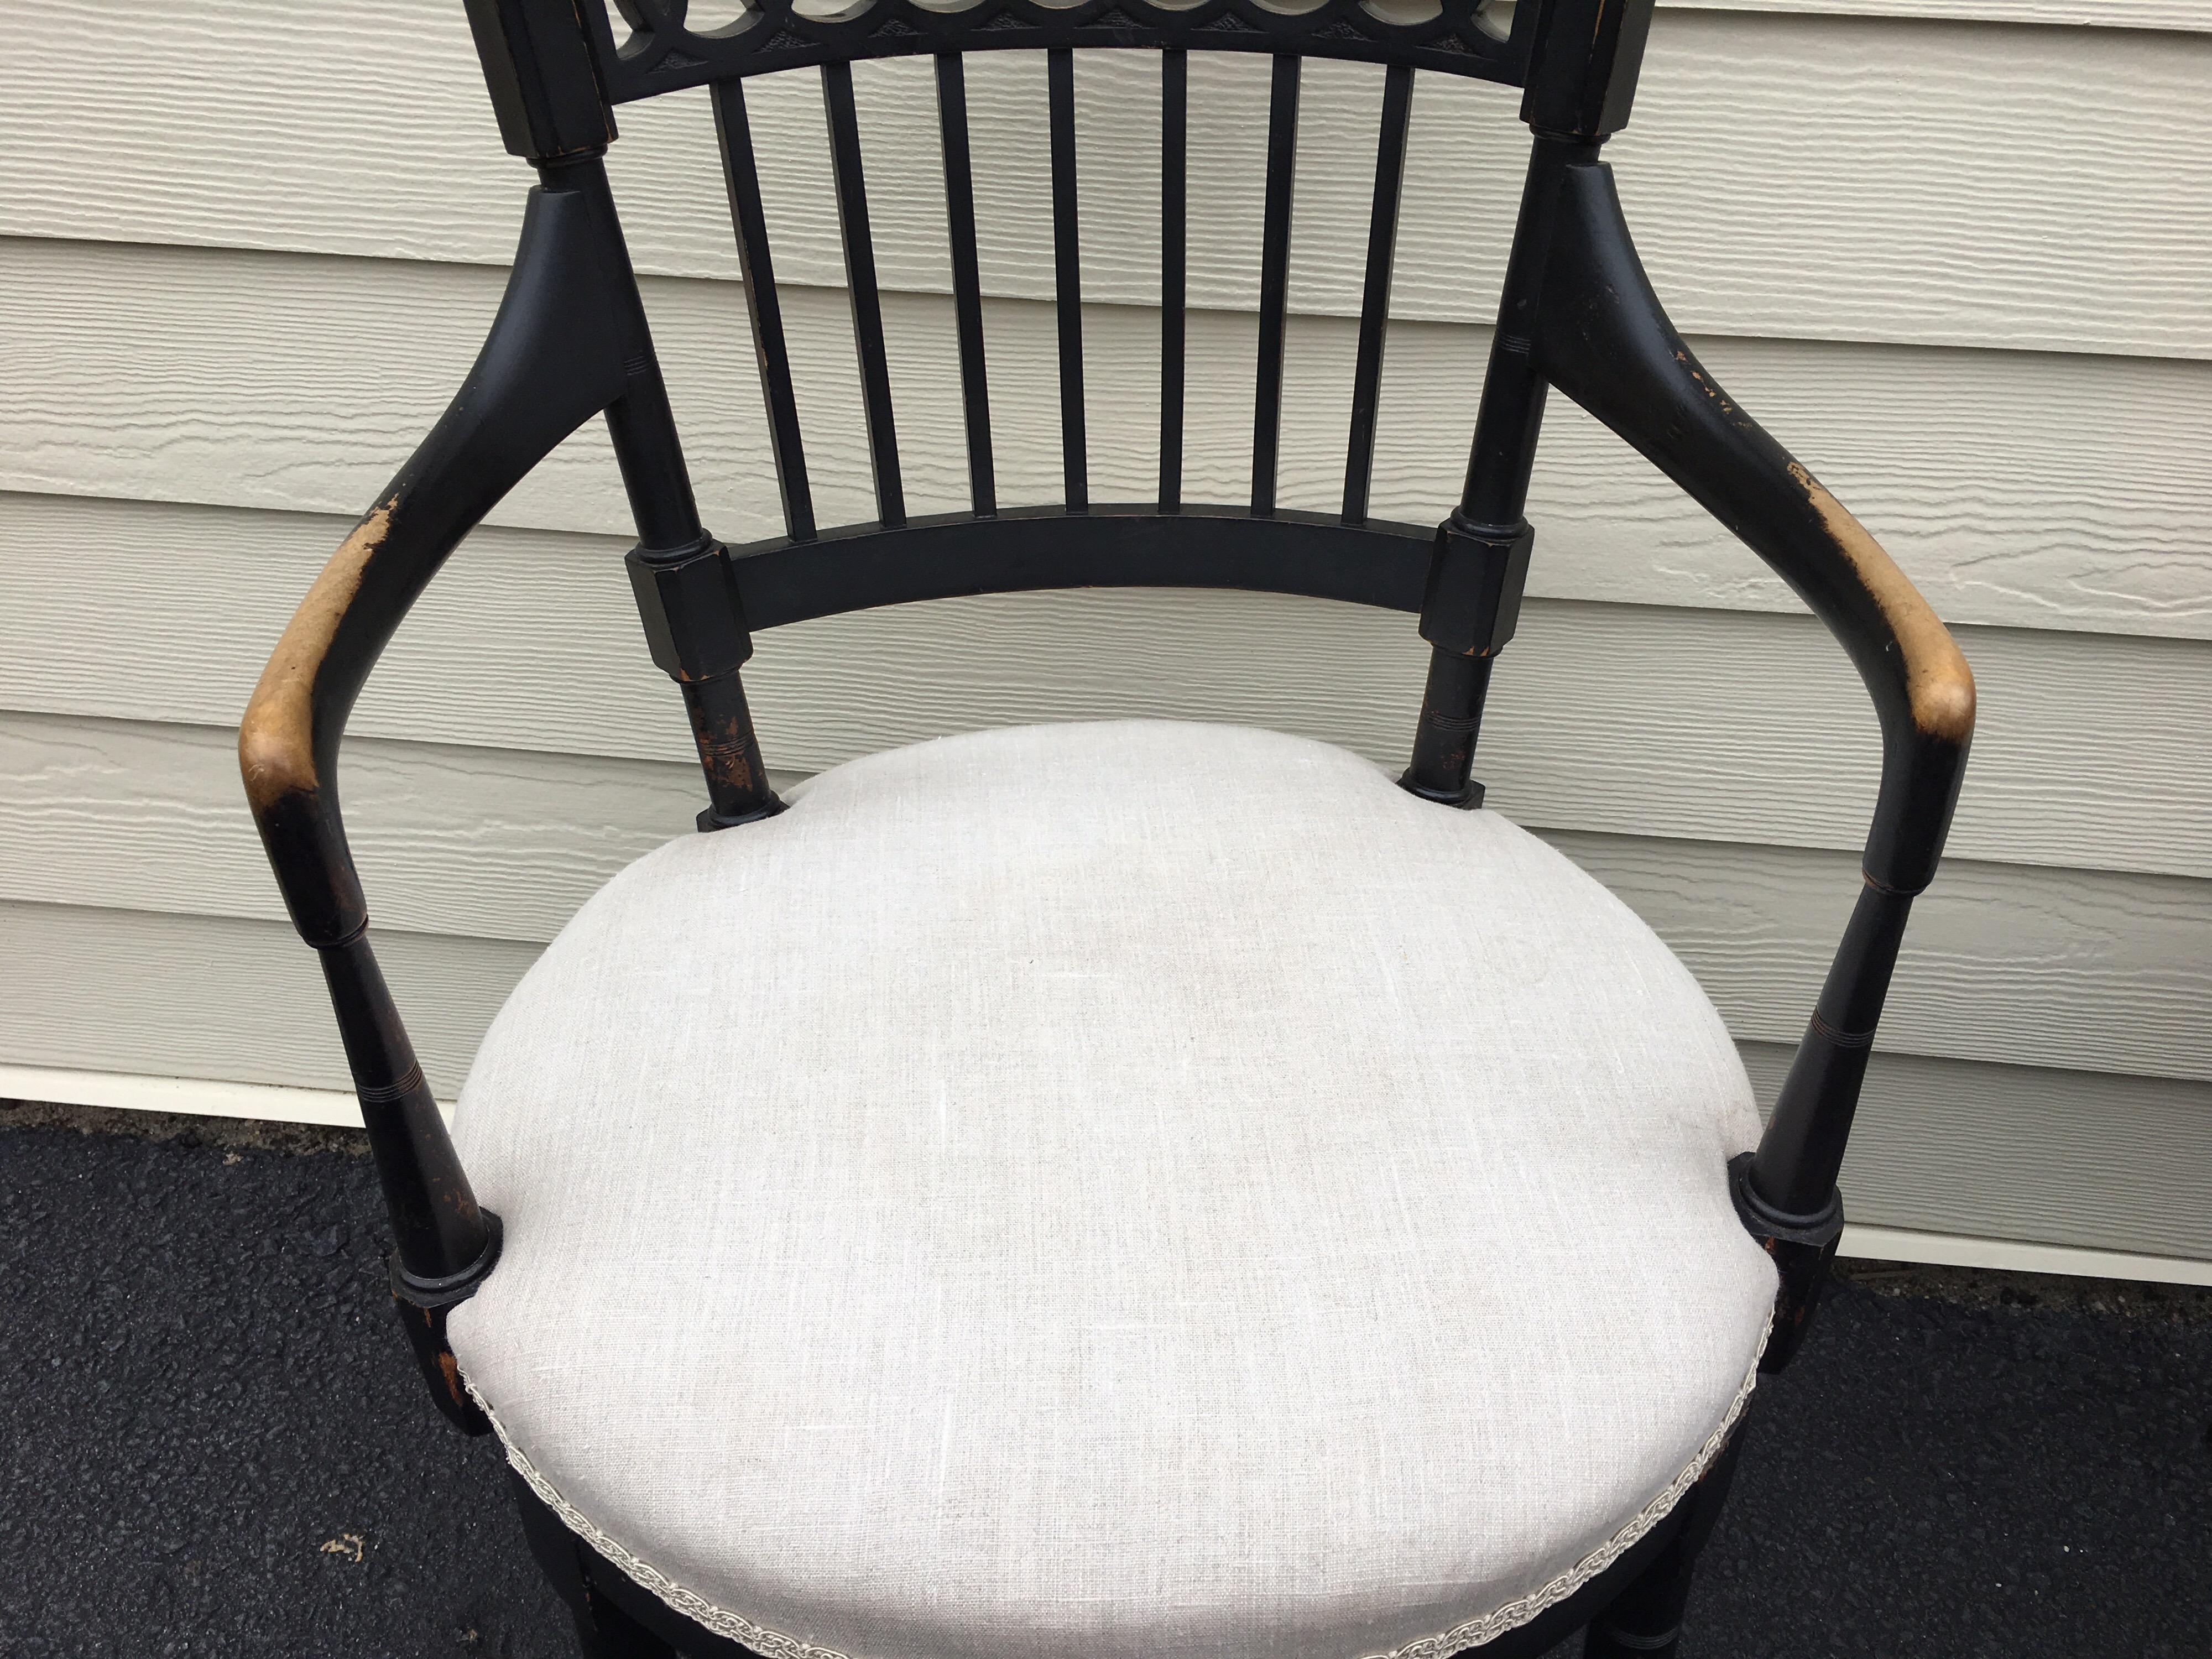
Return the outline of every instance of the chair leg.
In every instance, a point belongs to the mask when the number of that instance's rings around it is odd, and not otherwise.
[[[1741,1425],[1727,1446],[1682,1501],[1686,1511],[1679,1531],[1651,1563],[1587,1629],[1583,1659],[1668,1659],[1676,1652],[1696,1561],[1712,1531],[1725,1502],[1745,1431]]]
[[[636,1622],[592,1584],[584,1546],[510,1466],[507,1470],[531,1551],[550,1584],[572,1613],[583,1659],[680,1659],[677,1650]]]
[[[680,1659],[677,1650],[629,1617],[586,1582],[580,1604],[571,1604],[583,1659]]]

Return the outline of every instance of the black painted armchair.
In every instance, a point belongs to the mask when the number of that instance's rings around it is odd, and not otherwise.
[[[531,1540],[591,1652],[910,1659],[1534,1655],[1583,1627],[1592,1656],[1672,1652],[1696,1556],[1719,1514],[1755,1381],[1796,1351],[1842,1226],[1837,1176],[1908,909],[1936,872],[1974,723],[1973,680],[1941,623],[1864,528],[1705,374],[1644,279],[1600,148],[1627,120],[1652,0],[1523,0],[1503,27],[1472,0],[1399,22],[1358,3],[861,1],[834,15],[769,0],[719,30],[687,29],[684,0],[620,0],[626,39],[595,0],[467,0],[506,146],[537,168],[511,283],[483,350],[448,412],[330,562],[278,645],[240,727],[246,789],[292,916],[326,975],[393,1225],[392,1296],[440,1408],[503,1443]],[[1875,705],[1884,756],[1856,911],[1764,1132],[1729,1035],[1686,969],[1595,881],[1484,804],[1471,772],[1492,664],[1512,635],[1534,538],[1522,511],[1550,387],[1626,438],[1781,574],[1850,654]],[[698,829],[629,867],[584,906],[494,1022],[447,1132],[378,968],[337,805],[339,744],[352,701],[407,609],[467,532],[556,444],[603,413],[638,526],[628,567],[652,657],[679,685],[706,779]],[[1084,586],[1243,587],[1380,606],[1416,617],[1431,660],[1401,778],[1320,743],[1195,722],[1121,722],[987,731],[858,759],[778,798],[740,684],[757,633],[831,613],[947,596]],[[1392,258],[1418,73],[1514,86],[1534,142],[1461,504],[1439,527],[1378,522],[1368,512]],[[698,85],[710,88],[787,534],[730,549],[702,526],[602,163],[618,103]],[[1160,464],[1155,501],[1093,502],[1087,466],[1073,53],[1099,46],[1156,52],[1163,80]],[[1341,512],[1293,512],[1275,499],[1301,60],[1318,55],[1379,65],[1384,90]],[[1054,502],[1000,503],[995,481],[963,55],[1014,47],[1047,55],[1064,489]],[[934,58],[971,508],[908,515],[850,66],[915,53]],[[1183,499],[1189,52],[1272,58],[1251,490],[1235,503]],[[822,82],[878,512],[866,525],[817,525],[744,94],[750,76],[806,70]]]

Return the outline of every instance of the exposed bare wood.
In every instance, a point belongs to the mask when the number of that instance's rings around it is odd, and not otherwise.
[[[267,663],[238,730],[238,751],[249,799],[262,809],[289,792],[313,790],[317,787],[311,703],[316,673],[337,630],[339,618],[359,587],[362,572],[384,537],[391,512],[389,501],[373,510],[341,544],[314,582]]]
[[[1976,696],[1973,678],[1963,655],[1929,605],[1859,520],[1799,464],[1791,463],[1790,473],[1807,494],[1822,523],[1881,608],[1905,659],[1907,691],[1915,726],[1925,734],[1962,744],[1971,738],[1975,724]]]

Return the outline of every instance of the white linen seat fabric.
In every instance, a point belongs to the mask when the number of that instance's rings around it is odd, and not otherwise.
[[[775,1659],[815,1649],[866,1659],[1437,1659],[1523,1622],[1598,1571],[1660,1518],[1719,1449],[1750,1388],[1776,1288],[1772,1267],[1731,1208],[1725,1164],[1757,1138],[1751,1089],[1721,1020],[1687,970],[1626,907],[1563,856],[1500,816],[1425,803],[1344,750],[1262,731],[1144,720],[999,729],[864,757],[813,779],[774,820],[670,842],[623,871],[586,903],[526,975],[489,1032],[459,1101],[455,1136],[483,1201],[505,1220],[503,1259],[449,1326],[453,1351],[524,1477],[587,1541],[683,1613]]]

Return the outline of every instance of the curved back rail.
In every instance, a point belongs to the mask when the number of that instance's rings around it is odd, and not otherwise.
[[[613,105],[678,89],[781,70],[890,57],[1003,49],[1064,50],[1082,47],[1231,51],[1385,64],[1519,85],[1527,79],[1540,6],[1503,7],[1490,0],[1443,0],[1430,17],[1392,19],[1389,9],[1331,0],[1293,8],[1263,5],[1254,0],[1198,0],[1195,4],[1166,5],[1149,0],[1078,0],[1073,4],[1043,4],[1033,0],[969,0],[969,3],[924,4],[914,0],[854,0],[833,10],[779,0],[750,4],[732,23],[692,28],[685,0],[617,0],[627,30],[619,42],[603,5],[580,6],[605,98]],[[1606,8],[1591,7],[1588,21],[1601,21]]]
[[[653,658],[681,688],[709,796],[700,828],[722,830],[778,812],[740,680],[754,630],[856,608],[960,594],[1083,586],[1209,586],[1313,595],[1413,612],[1432,653],[1404,787],[1441,805],[1479,805],[1471,765],[1492,663],[1513,632],[1534,539],[1523,511],[1547,390],[1556,386],[1644,453],[1776,568],[1844,643],[1877,706],[1885,755],[1859,903],[1760,1147],[1733,1170],[1739,1209],[1784,1268],[1771,1368],[1793,1352],[1842,1222],[1835,1181],[1907,912],[1940,856],[1972,732],[1972,678],[1940,622],[1863,528],[1710,380],[1670,325],[1638,261],[1599,146],[1626,121],[1652,0],[1523,0],[1502,33],[1474,0],[1446,0],[1433,17],[1398,24],[1360,0],[1328,0],[1295,15],[1237,0],[1171,9],[1139,0],[981,0],[959,9],[873,0],[821,17],[769,0],[724,30],[691,31],[684,0],[618,0],[631,28],[619,41],[599,1],[466,0],[504,138],[538,169],[507,297],[461,394],[319,577],[271,659],[240,732],[246,790],[293,919],[323,961],[395,1227],[393,1290],[425,1373],[449,1416],[481,1430],[444,1343],[444,1315],[496,1261],[498,1220],[477,1206],[367,941],[368,914],[337,810],[336,757],[352,701],[404,611],[469,529],[558,442],[604,412],[640,535],[627,562]],[[1519,85],[1534,143],[1459,507],[1437,528],[1374,522],[1368,513],[1392,264],[1417,68]],[[616,103],[695,84],[709,86],[786,534],[727,550],[702,524],[602,162]],[[1093,503],[1085,416],[1073,49],[1091,45],[1158,48],[1163,76],[1160,464],[1156,501]],[[1334,515],[1284,510],[1276,497],[1301,57],[1342,57],[1385,65],[1341,507]],[[1013,46],[1046,51],[1063,490],[1057,504],[1002,506],[994,463],[963,53]],[[908,515],[850,64],[859,58],[933,56],[970,500],[964,514]],[[1188,51],[1210,47],[1272,53],[1250,491],[1235,505],[1184,500]],[[817,521],[742,81],[751,75],[811,65],[820,74],[878,518],[870,525],[827,529]]]

